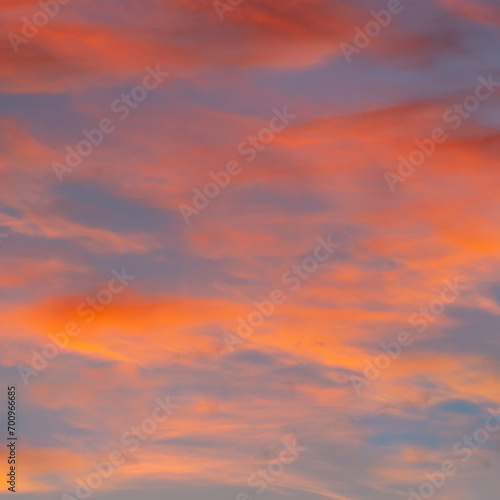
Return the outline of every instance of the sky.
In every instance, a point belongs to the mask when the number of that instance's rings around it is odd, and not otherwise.
[[[0,322],[1,436],[7,440],[7,387],[16,387],[16,436],[15,487],[19,500],[137,500],[492,500],[497,497],[500,460],[500,220],[498,158],[500,143],[500,8],[495,0],[362,1],[320,0],[0,0]],[[4,478],[10,467],[6,449],[0,469]],[[5,482],[0,494],[11,494]]]

